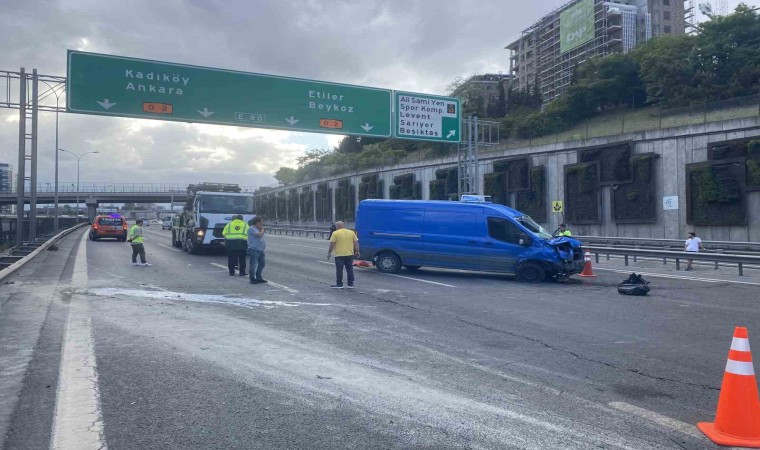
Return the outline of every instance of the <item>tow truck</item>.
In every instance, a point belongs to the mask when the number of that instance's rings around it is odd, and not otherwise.
[[[225,240],[222,234],[224,227],[231,221],[234,215],[242,215],[244,221],[248,222],[255,217],[253,194],[243,193],[239,185],[235,184],[211,183],[205,182],[189,185],[187,189],[188,198],[182,213],[174,216],[172,222],[172,243],[174,247],[180,248],[192,254],[198,254],[202,249],[221,248]]]

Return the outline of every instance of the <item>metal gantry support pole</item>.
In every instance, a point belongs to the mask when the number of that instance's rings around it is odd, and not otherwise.
[[[26,169],[25,170],[26,152],[26,73],[23,67],[20,70],[20,87],[19,110],[19,147],[17,177],[17,210],[16,233],[16,245],[20,246],[23,242],[24,197]]]
[[[32,89],[31,106],[32,110],[31,123],[32,128],[31,137],[30,188],[30,204],[29,227],[29,240],[33,242],[36,238],[37,198],[37,164],[38,160],[37,155],[38,133],[38,76],[37,69],[33,69],[32,82]]]

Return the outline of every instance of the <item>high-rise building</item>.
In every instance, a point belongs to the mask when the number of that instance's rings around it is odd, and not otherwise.
[[[8,193],[13,192],[13,165],[6,163],[0,163],[0,193]],[[0,214],[8,214],[12,213],[12,205],[2,205],[0,208]]]
[[[505,47],[510,51],[510,72],[514,77],[514,88],[532,91],[537,83],[544,102],[550,101],[562,93],[569,85],[573,70],[581,63],[592,57],[630,51],[637,45],[661,34],[683,34],[685,30],[685,12],[683,0],[634,0],[624,1],[586,0],[573,0],[551,12],[522,32],[520,38]]]

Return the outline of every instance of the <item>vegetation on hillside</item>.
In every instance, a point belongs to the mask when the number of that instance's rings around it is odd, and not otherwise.
[[[576,68],[571,85],[560,97],[542,107],[541,97],[535,85],[526,91],[503,90],[495,101],[485,104],[477,91],[465,91],[458,93],[466,105],[462,113],[501,121],[501,137],[522,138],[539,136],[566,130],[582,121],[617,109],[654,105],[667,108],[691,105],[760,93],[760,12],[742,3],[731,15],[715,18],[699,25],[696,34],[657,37],[628,53],[590,59]],[[426,157],[445,156],[456,147],[450,145],[391,139],[385,140],[347,136],[336,149],[312,150],[298,160],[298,169],[282,167],[274,176],[282,186],[354,171],[395,164],[411,152],[426,152]],[[464,81],[460,79],[450,85],[450,95]]]

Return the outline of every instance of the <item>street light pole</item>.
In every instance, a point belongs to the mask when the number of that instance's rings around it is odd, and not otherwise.
[[[58,86],[54,88],[44,81],[43,81],[55,96],[56,100],[56,113],[55,118],[56,122],[55,129],[55,172],[54,177],[55,181],[54,204],[54,231],[57,233],[59,229],[59,157],[58,152],[59,140],[59,104],[60,96],[64,89],[58,90]]]
[[[87,152],[81,155],[78,155],[75,153],[58,147],[58,151],[66,152],[73,155],[77,160],[77,183],[76,190],[77,188],[76,199],[76,223],[80,222],[79,221],[80,197],[80,159],[89,154],[96,154],[101,152],[97,151]]]

